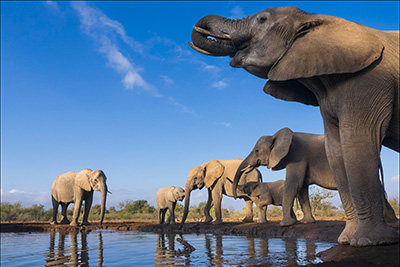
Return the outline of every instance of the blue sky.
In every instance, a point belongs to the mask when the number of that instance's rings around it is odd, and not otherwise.
[[[192,26],[205,15],[214,14],[230,18],[239,18],[250,15],[272,6],[296,6],[307,12],[334,15],[382,30],[399,30],[399,1],[365,1],[253,2],[232,1],[210,2],[105,2],[54,2],[7,2],[1,1],[1,201],[21,201],[23,206],[41,204],[50,209],[50,188],[56,176],[66,171],[79,171],[84,168],[101,169],[106,173],[111,194],[108,198],[108,206],[117,206],[120,201],[145,199],[155,206],[155,193],[160,187],[173,185],[184,187],[189,169],[213,159],[245,158],[260,136],[273,134],[283,127],[289,127],[294,131],[323,134],[322,120],[318,108],[276,99],[262,92],[265,81],[242,70],[229,67],[229,58],[215,58],[202,55],[190,49],[186,42],[190,40]],[[386,189],[390,197],[399,195],[399,154],[384,147],[382,154]],[[264,181],[284,179],[285,171],[273,172],[261,166]],[[244,201],[224,198],[223,203],[224,208],[242,209]],[[205,189],[192,193],[192,205],[206,200],[207,194]],[[99,203],[100,193],[95,193],[95,204]],[[333,202],[339,206],[338,198]]]

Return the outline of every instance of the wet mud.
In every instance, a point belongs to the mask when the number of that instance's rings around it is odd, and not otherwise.
[[[251,237],[286,238],[301,238],[319,241],[330,241],[335,242],[344,227],[345,222],[340,220],[332,221],[318,221],[312,224],[298,224],[287,227],[281,227],[278,221],[271,221],[265,224],[255,223],[243,223],[235,221],[226,222],[217,225],[200,222],[191,222],[185,223],[183,227],[179,227],[179,224],[171,225],[158,225],[155,220],[143,220],[139,221],[108,221],[102,224],[96,223],[86,226],[73,227],[68,225],[53,225],[43,222],[17,222],[1,223],[1,232],[45,232],[49,231],[72,232],[80,231],[87,232],[99,229],[108,229],[120,231],[132,231],[136,230],[145,232],[186,234],[191,233],[210,233],[222,235],[239,235]],[[358,248],[339,244],[316,255],[325,262],[312,265],[314,266],[400,266],[400,249],[399,244]],[[399,231],[398,226],[392,226],[395,230]]]

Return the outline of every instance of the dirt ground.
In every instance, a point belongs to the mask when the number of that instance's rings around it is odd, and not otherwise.
[[[331,241],[335,242],[344,227],[345,223],[340,217],[335,220],[327,220],[327,218],[316,218],[318,222],[311,224],[298,224],[287,227],[281,227],[278,220],[272,220],[265,224],[255,223],[243,223],[233,220],[225,220],[221,225],[207,224],[200,222],[188,222],[180,229],[179,224],[171,225],[158,225],[155,220],[115,221],[108,221],[101,225],[95,222],[88,226],[74,227],[67,225],[52,225],[42,222],[17,222],[1,223],[1,232],[26,232],[49,231],[53,230],[62,231],[89,231],[99,229],[113,229],[119,231],[130,231],[137,230],[145,232],[186,234],[187,233],[211,233],[225,235],[240,235],[257,237],[280,238],[286,237],[297,238],[301,238],[324,241]],[[356,248],[349,246],[337,245],[316,255],[325,262],[311,266],[400,266],[400,248],[398,243],[393,245],[368,247],[362,248]],[[391,226],[399,232],[398,226]]]

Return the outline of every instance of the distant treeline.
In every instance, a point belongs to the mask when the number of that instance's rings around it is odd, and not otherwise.
[[[117,208],[112,206],[107,209],[104,220],[123,220],[146,219],[157,219],[156,207],[152,206],[145,200],[126,200],[118,204]],[[45,210],[43,205],[34,205],[30,207],[22,207],[20,202],[12,204],[5,202],[1,202],[0,207],[1,221],[50,221],[52,216],[52,208]],[[315,216],[344,216],[343,210],[339,209],[326,199],[332,198],[337,193],[324,189],[314,188],[310,193],[310,200],[312,211]],[[204,209],[206,202],[201,202],[196,206],[192,206],[189,210],[188,219],[198,221],[204,219]],[[239,219],[245,216],[244,210],[238,211],[222,208],[222,218],[234,218]],[[267,217],[270,218],[283,216],[281,207],[270,205],[267,212]],[[91,209],[89,217],[89,221],[99,220],[100,214],[100,204],[95,204]],[[399,217],[399,197],[394,198],[390,198],[389,202],[392,206],[397,216]],[[184,206],[177,202],[175,213],[178,221],[182,218]],[[299,219],[303,216],[297,200],[295,201],[294,210]],[[67,212],[67,217],[71,220],[73,212],[73,205],[71,205]],[[254,215],[258,217],[258,212],[256,207],[254,207]],[[211,208],[211,216],[215,217],[214,208]],[[58,218],[61,217],[59,207]]]

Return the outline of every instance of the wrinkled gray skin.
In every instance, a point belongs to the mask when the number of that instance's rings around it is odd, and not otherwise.
[[[222,196],[224,195],[232,197],[234,195],[232,189],[232,184],[234,176],[238,167],[241,163],[243,159],[234,159],[230,160],[212,160],[190,170],[185,187],[185,203],[184,212],[181,224],[181,227],[186,219],[189,211],[190,197],[191,190],[201,189],[205,186],[208,190],[208,199],[204,209],[204,213],[206,217],[205,222],[211,222],[213,219],[209,213],[212,206],[214,205],[215,209],[215,219],[214,224],[218,224],[222,222],[222,213],[221,206]],[[246,217],[242,220],[245,222],[253,222],[253,213],[252,208],[253,202],[244,194],[240,194],[236,196],[244,199],[246,203]],[[257,169],[253,170],[253,171],[246,173],[242,180],[242,183],[253,181],[258,182],[262,181],[261,174]]]
[[[52,225],[57,223],[57,213],[58,207],[61,203],[62,211],[61,210],[62,217],[61,224],[69,224],[74,226],[78,225],[78,219],[83,200],[85,202],[82,225],[89,225],[88,218],[92,203],[94,190],[101,192],[102,197],[101,201],[100,224],[102,224],[104,218],[106,206],[106,198],[108,190],[106,182],[106,177],[103,171],[99,170],[93,171],[89,169],[84,169],[79,172],[70,172],[64,173],[58,176],[52,185],[51,191],[53,210],[53,217],[51,221]],[[67,208],[70,203],[74,203],[74,211],[71,223],[67,218]]]
[[[309,186],[314,184],[330,190],[338,190],[326,156],[324,139],[324,135],[320,135],[305,133],[294,133],[288,128],[283,128],[272,136],[264,136],[259,139],[250,153],[239,166],[234,178],[233,189],[238,183],[243,173],[261,165],[273,170],[280,170],[286,168],[286,175],[282,199],[283,219],[279,225],[285,226],[294,225],[297,221],[292,210],[295,197],[297,197],[299,201],[304,215],[301,221],[303,223],[313,223],[315,220],[312,214],[309,198]],[[393,209],[386,199],[385,194],[381,194],[384,204],[384,210],[386,222],[391,223],[395,223],[398,221]]]
[[[282,206],[282,199],[285,182],[284,180],[280,180],[273,182],[266,182],[262,183],[256,182],[248,182],[237,187],[239,192],[242,192],[250,197],[250,198],[256,205],[258,209],[259,215],[259,222],[263,223],[267,223],[267,211],[268,205]],[[296,217],[291,207],[291,216]]]
[[[165,214],[167,210],[169,210],[169,214],[166,221],[167,224],[175,224],[175,209],[177,201],[182,201],[185,196],[184,190],[180,187],[171,186],[167,186],[159,189],[156,194],[157,213],[159,220],[159,224],[164,224]]]
[[[400,147],[399,88],[399,32],[377,30],[333,16],[306,13],[294,7],[270,8],[240,20],[231,20],[213,15],[202,18],[196,25],[192,33],[193,48],[202,53],[214,56],[232,56],[231,67],[243,68],[257,77],[268,79],[263,91],[281,100],[299,102],[309,105],[319,106],[324,123],[327,156],[335,178],[346,215],[346,226],[338,239],[338,243],[356,246],[381,245],[399,242],[399,234],[386,224],[383,216],[382,187],[379,179],[380,153],[382,145],[399,152]],[[206,37],[213,36],[214,40]]]

